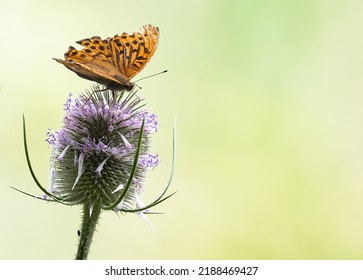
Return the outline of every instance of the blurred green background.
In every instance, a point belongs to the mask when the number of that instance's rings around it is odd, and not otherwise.
[[[154,139],[154,151],[159,153],[162,164],[149,174],[143,199],[146,203],[156,197],[167,182],[172,152],[172,129],[174,118],[178,117],[177,134],[177,166],[171,190],[179,193],[156,209],[166,214],[149,216],[155,231],[135,215],[116,216],[113,212],[102,214],[89,259],[363,259],[363,81],[362,1],[346,0],[324,0],[166,1],[104,0],[98,3],[89,1],[34,1],[16,0],[2,2],[0,12],[0,93],[2,104],[0,112],[0,210],[1,216],[0,239],[0,259],[73,259],[76,249],[81,213],[80,207],[69,207],[42,202],[17,193],[7,186],[12,185],[33,193],[40,194],[27,169],[22,143],[22,113],[26,115],[30,153],[35,171],[43,185],[49,185],[48,172],[50,149],[44,141],[48,128],[58,129],[61,124],[64,103],[69,93],[79,94],[90,84],[50,58],[60,58],[75,41],[95,35],[107,37],[117,33],[139,31],[144,24],[151,23],[159,27],[161,35],[158,49],[148,65],[136,78],[143,77],[167,69],[169,73],[139,82],[149,108],[158,115],[160,128]]]

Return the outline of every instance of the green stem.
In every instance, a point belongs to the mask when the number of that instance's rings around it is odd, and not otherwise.
[[[101,207],[97,206],[99,207],[94,206],[91,213],[90,208],[90,206],[85,204],[84,206],[83,219],[80,238],[79,241],[78,249],[76,257],[76,260],[85,260],[87,259],[92,241],[93,235],[95,231],[96,227],[101,211]]]

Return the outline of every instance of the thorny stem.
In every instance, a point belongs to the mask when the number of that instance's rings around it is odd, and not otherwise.
[[[80,237],[79,241],[77,254],[75,259],[78,260],[86,260],[88,257],[92,240],[101,211],[101,207],[99,206],[95,206],[91,209],[90,205],[85,204],[84,207],[83,216],[83,220]]]

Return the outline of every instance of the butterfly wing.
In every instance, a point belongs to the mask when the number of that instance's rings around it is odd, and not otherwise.
[[[159,29],[151,25],[144,25],[144,33],[134,33],[130,35],[125,33],[119,36],[117,35],[109,39],[109,45],[112,59],[114,64],[125,77],[131,79],[143,69],[149,61],[155,52],[158,44],[159,34]]]
[[[100,37],[94,36],[94,37],[81,40],[77,42],[85,47],[81,50],[77,50],[73,47],[69,47],[68,51],[64,54],[65,60],[55,59],[58,62],[62,64],[81,77],[90,80],[115,88],[123,89],[125,86],[129,86],[130,82],[128,78],[121,73],[119,71],[113,62],[108,41],[108,39],[102,41]]]
[[[144,33],[136,33],[130,34],[124,33],[120,36],[116,35],[114,37],[103,40],[100,37],[96,36],[78,41],[77,43],[85,47],[81,50],[77,50],[73,47],[69,47],[68,51],[64,54],[65,60],[55,59],[58,62],[64,65],[69,69],[81,77],[90,80],[106,85],[109,88],[121,90],[126,89],[130,90],[134,85],[129,81],[144,68],[155,52],[158,44],[159,34],[159,29],[151,25],[144,25]]]

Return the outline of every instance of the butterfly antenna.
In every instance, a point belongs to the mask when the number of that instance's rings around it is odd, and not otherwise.
[[[168,70],[163,70],[165,71],[162,71],[158,73],[148,76],[142,78],[134,82],[135,83],[148,78],[156,76],[160,74],[166,73]]]
[[[142,87],[141,87],[135,83],[133,84],[140,89],[142,89]]]

